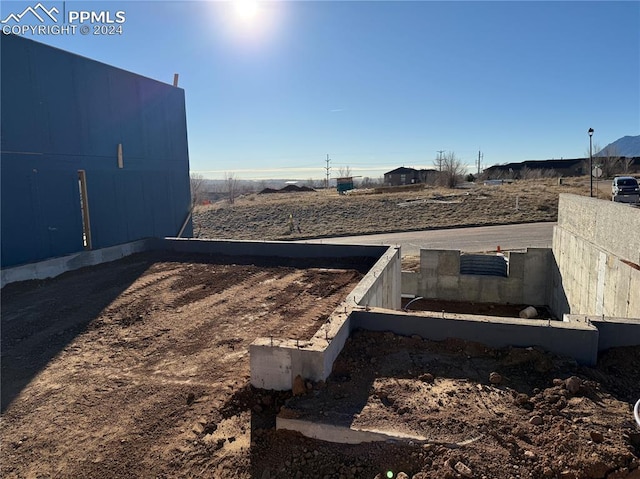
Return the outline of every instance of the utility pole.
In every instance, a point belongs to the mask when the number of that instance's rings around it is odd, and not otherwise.
[[[483,155],[479,149],[478,155],[477,168],[477,175],[480,175],[481,169],[481,165],[483,157]]]
[[[329,156],[327,153],[326,164],[327,166],[325,167],[326,171],[326,178],[325,185],[326,189],[329,189],[329,183],[330,171],[331,167],[330,166],[330,161]]]
[[[589,138],[589,166],[590,188],[590,197],[593,197],[593,168],[592,145],[592,136],[594,132],[594,128],[589,128],[588,132]]]
[[[438,150],[438,156],[437,163],[439,172],[440,171],[442,171],[442,160],[443,162],[442,154],[443,154],[445,150]]]

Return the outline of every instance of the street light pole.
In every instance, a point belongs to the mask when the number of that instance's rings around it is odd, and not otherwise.
[[[593,197],[593,176],[592,155],[592,137],[594,132],[594,128],[589,128],[588,132],[589,136],[590,145],[589,152],[589,165],[590,187],[590,197]]]

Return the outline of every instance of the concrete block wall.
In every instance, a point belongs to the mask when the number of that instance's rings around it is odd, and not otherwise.
[[[402,272],[402,293],[428,298],[469,302],[489,302],[519,304],[544,305],[548,304],[551,272],[551,250],[542,248],[531,248],[525,253],[512,252],[508,254],[509,264],[507,278],[495,276],[460,274],[460,252],[452,250],[421,250],[420,269],[417,273]]]
[[[591,315],[640,319],[640,209],[624,204],[573,195],[564,194],[560,196],[558,223],[554,230],[552,288],[550,295],[550,305],[555,314],[560,317],[565,314]]]

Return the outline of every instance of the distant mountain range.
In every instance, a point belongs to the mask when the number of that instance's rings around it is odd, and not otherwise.
[[[640,157],[640,135],[636,136],[625,136],[609,144],[593,156],[599,157],[614,156],[636,157]]]

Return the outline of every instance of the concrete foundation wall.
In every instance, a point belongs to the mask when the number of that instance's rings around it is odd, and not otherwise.
[[[430,313],[393,313],[386,311],[355,311],[352,315],[352,327],[376,331],[390,331],[404,336],[417,335],[430,340],[438,341],[453,338],[479,342],[495,348],[510,346],[526,347],[537,346],[557,354],[572,357],[582,364],[594,365],[597,359],[599,335],[597,327],[587,322],[573,322],[530,320],[451,314],[438,317]]]
[[[469,302],[487,302],[541,305],[548,305],[549,287],[552,255],[550,249],[532,248],[525,253],[512,252],[508,254],[509,261],[507,278],[496,276],[460,274],[460,252],[449,250],[421,250],[420,269],[417,273],[402,272],[402,293],[428,298]]]
[[[251,382],[256,387],[279,390],[291,389],[294,378],[299,375],[306,379],[323,380],[329,376],[334,362],[342,349],[351,331],[349,315],[354,309],[372,307],[400,309],[401,260],[399,247],[328,244],[305,244],[285,242],[269,242],[179,239],[171,238],[157,244],[157,248],[178,252],[194,253],[295,258],[350,259],[372,258],[377,260],[356,287],[331,315],[327,323],[323,325],[310,341],[299,342],[277,338],[257,338],[250,347]]]
[[[321,327],[311,340],[297,342],[293,340],[273,338],[257,338],[250,346],[250,358],[251,384],[255,387],[274,390],[287,390],[292,388],[294,378],[298,375],[305,379],[317,381],[326,379],[330,374],[335,360],[344,346],[351,332],[351,321],[348,313],[339,313],[335,312],[329,322]]]
[[[161,248],[176,252],[231,255],[258,256],[307,259],[335,259],[338,263],[341,259],[348,260],[360,260],[365,257],[377,260],[369,271],[349,295],[347,303],[349,308],[360,305],[393,309],[400,309],[401,305],[400,285],[401,265],[400,249],[396,247],[369,245],[351,245],[324,243],[320,244],[295,243],[279,241],[267,242],[249,241],[178,239],[169,237],[163,241]]]
[[[275,338],[257,338],[250,346],[251,385],[265,389],[283,390],[291,389],[294,379],[297,375],[314,381],[325,380],[330,374],[335,360],[342,350],[352,330],[352,312],[378,307],[392,309],[400,309],[400,283],[401,263],[400,250],[396,247],[383,247],[385,251],[376,263],[348,296],[337,308],[309,341],[282,340]]]
[[[181,252],[187,253],[251,256],[263,256],[289,258],[337,258],[353,259],[370,258],[378,260],[389,250],[387,246],[372,246],[321,244],[300,244],[284,242],[236,241],[228,240],[209,240],[165,238],[150,238],[111,247],[76,253],[39,262],[13,267],[4,268],[0,271],[1,279],[1,287],[13,282],[55,277],[63,273],[84,267],[117,260],[132,254],[152,250]],[[393,308],[400,301],[393,302],[393,294],[381,295],[384,287],[389,287],[391,282],[399,283],[395,276],[386,273],[380,275],[384,280],[383,284],[378,280],[369,282],[377,287],[367,295],[372,297],[372,305]],[[398,254],[398,278],[399,276],[399,252]],[[365,296],[364,290],[359,296]]]
[[[349,245],[325,243],[320,244],[302,243],[296,243],[281,241],[271,241],[267,242],[243,240],[215,240],[184,238],[166,238],[161,247],[167,250],[178,252],[248,256],[264,256],[288,258],[380,258],[387,250],[388,246]]]
[[[0,288],[10,283],[38,279],[43,279],[55,277],[63,273],[80,268],[117,260],[129,255],[154,248],[159,239],[147,239],[101,249],[81,252],[61,257],[15,267],[4,268],[0,271],[1,281]]]
[[[266,389],[281,390],[291,389],[292,385],[291,377],[292,363],[292,352],[291,348],[284,345],[278,345],[267,338],[261,338],[250,345],[250,356],[251,382],[254,387]]]
[[[559,199],[558,226],[592,244],[605,248],[610,253],[635,263],[640,263],[640,237],[638,233],[640,226],[640,210],[628,205],[588,197],[569,194],[561,194]]]
[[[351,295],[354,299],[354,303],[360,306],[371,307],[378,307],[396,310],[401,309],[401,256],[399,247],[389,247],[386,253],[382,256],[365,277],[360,282]]]
[[[579,196],[562,194],[560,198],[558,224],[554,230],[553,247],[554,270],[552,274],[551,309],[560,317],[567,313],[575,314],[630,318],[640,318],[640,209],[623,204]]]
[[[594,325],[599,330],[599,351],[604,351],[611,348],[618,347],[635,346],[640,345],[640,320],[624,318],[617,318],[602,316],[565,315],[563,320],[574,324],[580,322]]]

